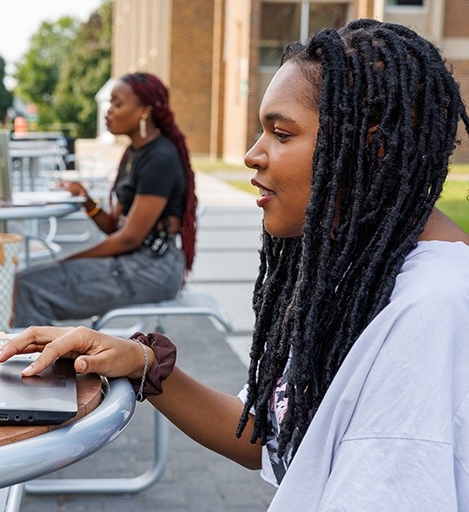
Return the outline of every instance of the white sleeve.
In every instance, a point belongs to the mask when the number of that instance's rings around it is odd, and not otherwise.
[[[457,257],[445,259],[444,254],[421,254],[417,261],[409,258],[407,271],[400,275],[392,301],[367,327],[348,354],[322,402],[269,508],[269,512],[292,510],[296,512],[469,512],[469,284],[469,261],[467,248],[461,248],[461,259],[455,247]]]
[[[368,439],[342,442],[317,512],[426,512],[432,510],[440,512],[457,512],[463,510],[458,507],[454,483],[454,456],[451,444],[423,440],[389,439]]]

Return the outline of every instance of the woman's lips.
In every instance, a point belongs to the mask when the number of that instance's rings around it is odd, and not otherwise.
[[[259,196],[257,200],[256,201],[257,205],[262,208],[263,207],[273,198],[275,194],[272,191],[264,189],[259,189]]]
[[[271,190],[266,188],[255,180],[252,180],[251,182],[253,186],[257,187],[259,190],[259,196],[256,202],[258,206],[262,208],[263,207],[275,196],[275,193]]]

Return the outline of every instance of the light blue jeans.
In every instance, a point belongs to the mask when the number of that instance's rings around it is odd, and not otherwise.
[[[143,247],[133,253],[112,257],[78,259],[37,266],[19,272],[15,305],[14,327],[26,327],[32,325],[52,325],[55,321],[90,318],[94,315],[102,315],[108,310],[127,305],[168,300],[174,297],[181,287],[185,265],[183,252],[172,242],[163,256],[155,256],[149,248]]]

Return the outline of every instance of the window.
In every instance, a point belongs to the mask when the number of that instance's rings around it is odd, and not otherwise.
[[[327,0],[316,1],[310,0],[266,0],[261,2],[261,18],[260,35],[258,85],[257,90],[258,96],[257,100],[258,106],[268,85],[278,68],[283,50],[288,43],[301,40],[305,42],[309,35],[325,27],[339,28],[345,25],[349,18],[352,2],[345,0],[338,2]]]
[[[343,26],[347,23],[350,2],[321,2],[315,3],[309,2],[305,12],[304,7],[305,1],[288,1],[290,2],[266,1],[262,2],[261,20],[260,67],[278,67],[283,49],[287,43],[302,39],[301,29],[307,25],[306,30],[308,35],[320,29],[328,26],[338,28]]]
[[[260,62],[260,66],[272,66],[277,68],[280,62],[280,57],[286,44],[299,39],[300,35],[301,4],[284,2],[276,3],[263,2],[262,6],[261,23]]]
[[[347,17],[349,4],[345,3],[317,3],[313,4],[310,4],[309,19],[309,32],[313,33],[325,27],[339,28],[343,26],[347,23]]]
[[[424,0],[386,0],[386,5],[389,6],[408,6],[423,7],[424,5]]]

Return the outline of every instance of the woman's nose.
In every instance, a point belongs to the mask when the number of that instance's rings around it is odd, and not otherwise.
[[[264,165],[265,167],[266,157],[265,153],[262,149],[261,144],[261,137],[256,142],[248,151],[245,155],[244,160],[245,165],[249,168],[256,169],[261,169]]]

